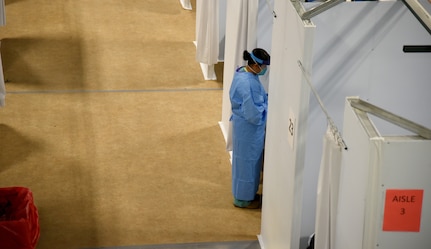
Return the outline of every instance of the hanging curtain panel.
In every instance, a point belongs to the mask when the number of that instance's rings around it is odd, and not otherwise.
[[[0,26],[2,26],[6,25],[6,21],[5,6],[5,2],[4,0],[0,0]]]
[[[218,60],[219,50],[219,0],[197,0],[196,9],[197,7],[196,18],[196,47],[197,45],[196,57],[197,61],[209,65],[213,65],[217,64]]]
[[[187,10],[192,10],[192,6],[190,0],[180,0],[180,2],[183,8]]]
[[[323,139],[323,150],[318,181],[317,198],[315,233],[315,248],[324,249],[331,249],[331,239],[334,235],[335,220],[338,198],[339,174],[340,170],[342,149],[335,138],[329,127]]]
[[[244,50],[251,50],[257,46],[257,26],[258,0],[236,0],[234,1],[227,1],[226,6],[226,30],[225,51],[224,62],[223,85],[222,120],[220,124],[223,133],[227,143],[228,149],[231,142],[231,136],[229,136],[229,121],[231,114],[231,106],[229,96],[229,92],[234,73],[237,68],[245,63],[242,57]]]

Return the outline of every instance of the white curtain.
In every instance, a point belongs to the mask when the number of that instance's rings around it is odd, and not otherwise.
[[[183,8],[187,10],[192,10],[192,6],[190,0],[180,0],[180,2]]]
[[[341,161],[342,149],[339,145],[329,126],[323,140],[323,150],[320,168],[318,183],[316,207],[315,241],[315,249],[328,249],[333,248],[332,244],[333,244],[335,232],[335,219],[337,210],[339,182],[341,166]]]
[[[226,12],[226,31],[225,50],[224,63],[223,86],[222,120],[221,125],[227,144],[228,151],[232,142],[229,120],[231,113],[231,108],[229,96],[229,92],[234,73],[238,66],[242,66],[245,63],[242,57],[244,50],[253,50],[257,45],[257,34],[258,0],[236,0],[232,1],[227,1]]]
[[[6,25],[6,21],[5,6],[5,2],[4,0],[0,0],[0,26],[2,26]]]
[[[197,61],[208,65],[212,65],[217,64],[218,60],[219,50],[219,0],[197,0],[196,5],[196,47],[197,45],[196,57]]]

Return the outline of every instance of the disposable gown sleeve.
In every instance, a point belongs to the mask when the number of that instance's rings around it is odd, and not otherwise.
[[[257,91],[251,87],[249,91],[244,91],[242,109],[243,107],[243,117],[249,122],[256,125],[261,125],[265,123],[266,119],[266,105],[265,96],[259,91]]]

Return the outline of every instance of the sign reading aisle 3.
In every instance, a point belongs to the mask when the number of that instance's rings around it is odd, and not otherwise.
[[[386,192],[385,204],[383,222],[383,231],[413,232],[420,232],[421,217],[422,209],[423,194],[424,190],[411,190],[387,189]]]

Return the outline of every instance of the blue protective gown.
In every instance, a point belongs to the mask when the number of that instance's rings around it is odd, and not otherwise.
[[[249,201],[254,199],[259,186],[263,155],[268,99],[267,94],[260,81],[258,76],[252,73],[245,71],[243,66],[237,70],[234,76],[232,84],[229,92],[232,110],[231,122],[233,122],[232,142],[233,146],[232,171],[232,188],[233,196],[238,200]]]

